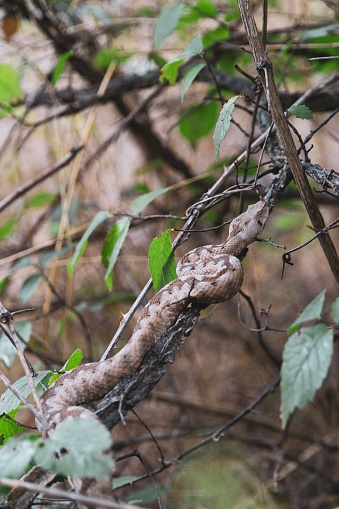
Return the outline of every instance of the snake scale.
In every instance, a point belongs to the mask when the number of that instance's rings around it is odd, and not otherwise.
[[[221,245],[208,245],[197,248],[187,253],[177,264],[177,278],[168,284],[155,295],[144,308],[138,320],[130,340],[116,355],[104,361],[89,363],[78,367],[58,379],[44,394],[41,401],[44,414],[48,421],[55,424],[63,419],[62,415],[71,407],[77,407],[101,399],[125,377],[142,366],[143,359],[160,337],[174,325],[180,313],[190,305],[206,305],[218,303],[228,300],[238,292],[243,282],[243,270],[240,259],[247,246],[256,240],[263,230],[270,210],[264,201],[260,201],[248,207],[247,211],[235,218],[230,225],[228,238]]]

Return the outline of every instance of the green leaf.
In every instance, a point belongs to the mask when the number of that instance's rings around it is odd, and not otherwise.
[[[2,444],[6,442],[15,435],[22,432],[24,429],[24,427],[17,424],[13,419],[15,419],[16,415],[20,409],[18,408],[14,410],[5,415],[0,417],[0,437],[2,434],[3,440]]]
[[[53,193],[43,192],[41,193],[35,194],[34,196],[30,197],[27,203],[27,208],[38,208],[46,206],[52,204],[55,200],[57,196],[57,195]]]
[[[60,372],[54,372],[50,377],[48,381],[48,386],[50,386],[54,384],[58,379],[62,377],[64,373]]]
[[[160,70],[162,68],[166,65],[167,61],[162,56],[155,52],[151,52],[149,55],[149,60],[155,64]]]
[[[110,48],[108,49],[104,49],[98,52],[94,55],[93,60],[94,66],[98,69],[108,69],[112,61],[115,61],[118,65],[123,63],[127,61],[133,54],[121,53],[121,49],[115,48]]]
[[[170,230],[166,230],[160,237],[153,240],[150,246],[148,254],[149,258],[149,266],[155,290],[158,291],[168,283],[176,278],[176,263],[169,233]]]
[[[7,237],[11,234],[13,230],[17,223],[17,219],[15,218],[9,218],[5,223],[0,226],[0,239],[3,239]]]
[[[44,441],[43,446],[36,451],[34,458],[44,469],[53,471],[66,476],[69,475],[81,477],[89,477],[100,478],[105,477],[112,471],[114,464],[113,459],[110,454],[104,454],[104,451],[109,450],[112,444],[111,435],[105,426],[100,422],[91,418],[86,419],[82,418],[67,418],[54,430],[50,432],[49,438]]]
[[[105,281],[109,290],[112,290],[113,270],[117,257],[120,251],[129,230],[131,220],[127,217],[123,217],[116,222],[112,227],[106,236],[102,250],[102,263],[107,269],[105,277]]]
[[[121,476],[123,477],[113,478],[112,484],[113,488],[113,489],[117,489],[117,488],[131,484],[133,482],[139,478],[136,476]]]
[[[0,336],[0,358],[4,363],[8,367],[10,367],[17,355],[17,352],[15,348],[11,343],[5,334],[2,333]],[[32,331],[32,326],[31,322],[23,321],[15,324],[15,329],[19,337],[18,338],[19,343],[23,351],[26,347],[26,343],[28,343],[30,339]],[[22,342],[21,337],[23,340]]]
[[[155,23],[153,37],[155,46],[159,49],[162,41],[166,38],[173,33],[178,23],[183,6],[183,3],[179,2],[180,3],[174,3],[163,7]]]
[[[56,372],[52,374],[48,381],[48,386],[50,386],[58,379],[63,376],[64,373],[73,369],[79,366],[83,358],[83,354],[82,350],[78,347],[72,354],[61,369]]]
[[[162,82],[166,79],[172,86],[176,84],[177,79],[180,66],[184,63],[184,59],[178,59],[180,60],[175,60],[166,64],[161,70],[159,81]]]
[[[189,23],[190,24],[194,23],[200,19],[207,18],[215,18],[217,15],[217,9],[213,4],[211,0],[198,0],[194,6],[190,8],[186,7],[186,12],[181,16],[180,21],[181,22]]]
[[[20,478],[27,470],[32,460],[40,441],[36,435],[26,435],[22,437],[10,439],[0,450],[0,468],[1,476],[11,478]]]
[[[223,26],[219,26],[218,28],[208,31],[204,34],[202,40],[204,47],[207,47],[219,41],[224,41],[228,39],[230,35],[230,30],[227,28]]]
[[[216,101],[208,101],[202,105],[198,105],[195,109],[190,111],[186,116],[179,124],[179,131],[189,142],[192,146],[194,148],[198,140],[210,133],[214,127],[218,117],[218,105]]]
[[[303,408],[306,404],[314,399],[316,392],[320,387],[327,374],[332,359],[333,351],[333,332],[323,324],[317,324],[313,326],[302,328],[290,337],[285,347],[283,354],[283,361],[281,373],[281,388],[282,410],[283,421],[281,426],[285,427],[292,412],[297,408]]]
[[[165,486],[158,486],[158,492],[153,485],[149,487],[145,488],[135,491],[128,499],[128,503],[131,505],[148,505],[154,503],[158,498],[158,493],[160,495],[164,494],[166,490]]]
[[[10,275],[6,276],[1,280],[0,281],[0,294],[2,294],[5,288],[10,280],[10,276],[8,276]]]
[[[69,59],[73,56],[73,51],[68,51],[64,53],[63,53],[58,60],[54,69],[51,80],[52,84],[55,85],[63,72]]]
[[[14,273],[19,270],[23,268],[29,267],[29,266],[33,265],[33,260],[30,256],[26,256],[18,260],[13,266],[11,270],[11,273]]]
[[[297,106],[292,106],[288,109],[288,113],[297,117],[295,118],[305,119],[309,120],[313,118],[313,114],[312,112],[307,106],[303,105],[295,105]]]
[[[214,152],[216,160],[218,160],[219,156],[220,145],[229,129],[231,120],[231,115],[234,109],[236,100],[241,96],[237,95],[228,100],[228,101],[223,107],[220,113],[215,129],[213,137],[214,141]]]
[[[66,362],[63,367],[62,370],[67,371],[69,371],[79,366],[83,358],[83,353],[81,349],[77,348],[72,354]]]
[[[333,321],[337,324],[339,324],[339,296],[333,303],[331,307],[331,314]]]
[[[191,84],[192,84],[196,77],[199,73],[205,66],[207,64],[201,63],[194,66],[187,71],[183,79],[181,97],[181,102],[183,102],[184,97]]]
[[[14,68],[10,65],[6,64],[2,64],[0,67],[0,103],[2,107],[0,111],[0,116],[6,115],[7,111],[5,110],[11,109],[11,104],[19,101],[24,99],[24,96],[21,87],[19,78]]]
[[[131,205],[131,210],[133,214],[140,214],[153,200],[162,195],[166,193],[173,188],[170,185],[169,187],[158,189],[147,193],[140,196],[135,200],[133,202]]]
[[[299,34],[299,39],[303,41],[308,40],[312,40],[312,39],[324,37],[332,33],[337,33],[338,27],[339,29],[339,24],[337,23],[333,23],[333,24],[321,26],[322,27],[317,27],[306,31]]]
[[[37,289],[39,285],[42,275],[40,274],[32,274],[24,281],[19,292],[21,299],[24,304],[30,300],[30,299]]]
[[[54,250],[50,252],[43,253],[39,256],[39,260],[38,262],[40,266],[44,268],[45,267],[49,265],[54,259],[66,253],[74,247],[73,245],[67,245],[69,246],[65,246],[59,250]]]
[[[292,333],[299,328],[300,324],[312,320],[318,319],[320,318],[324,303],[326,290],[324,290],[319,293],[315,299],[308,304],[304,310],[292,324],[288,329],[288,333]]]
[[[179,56],[179,58],[189,59],[190,58],[197,55],[201,54],[204,48],[203,49],[202,39],[200,34],[197,34],[191,42],[187,46],[182,52]]]
[[[7,389],[0,397],[0,414],[8,414],[12,410],[17,408],[21,403],[11,390]],[[12,385],[18,390],[23,397],[27,398],[31,394],[31,390],[28,383],[26,375],[18,380]],[[39,372],[37,376],[33,378],[34,386],[37,387],[46,376],[51,373],[49,370],[45,370]]]
[[[73,255],[68,263],[67,268],[69,276],[72,277],[75,267],[83,253],[88,242],[89,237],[98,226],[110,217],[110,213],[106,211],[99,211],[96,215],[91,222],[81,239],[78,243],[75,251]]]

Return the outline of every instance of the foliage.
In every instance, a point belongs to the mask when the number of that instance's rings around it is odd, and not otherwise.
[[[90,418],[85,419],[81,418],[69,418],[60,424],[57,429],[51,432],[49,438],[43,440],[34,435],[28,435],[15,439],[11,439],[0,449],[0,467],[2,476],[10,478],[17,478],[22,476],[33,463],[39,464],[44,468],[62,475],[76,475],[80,477],[89,477],[99,478],[104,477],[113,469],[113,459],[105,452],[111,445],[111,438],[109,432],[100,422]],[[91,440],[94,435],[96,440]]]
[[[169,230],[167,230],[158,238],[153,239],[148,252],[149,262],[149,266],[155,290],[158,291],[169,282],[176,278],[176,263],[169,234]]]
[[[310,326],[300,327],[304,323],[319,320],[322,312],[325,298],[325,289],[304,309],[288,330],[289,333],[293,333],[289,338],[284,348],[281,375],[282,421],[283,428],[285,427],[292,412],[297,408],[302,408],[308,403],[314,400],[317,391],[321,386],[328,373],[333,355],[333,342],[334,338],[333,331],[323,323],[316,323]],[[337,300],[332,304],[332,309],[336,307]],[[339,323],[332,314],[335,324]]]

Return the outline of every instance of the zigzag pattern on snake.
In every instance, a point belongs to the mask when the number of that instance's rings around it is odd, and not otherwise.
[[[113,357],[104,361],[85,364],[64,375],[50,388],[42,396],[42,408],[47,418],[56,422],[55,416],[69,407],[83,405],[102,398],[126,376],[140,367],[145,356],[161,336],[173,326],[181,312],[190,304],[214,304],[228,300],[238,292],[243,282],[243,270],[239,257],[246,247],[256,240],[264,228],[269,212],[268,205],[262,200],[248,207],[247,211],[240,215],[231,222],[228,237],[225,242],[219,245],[209,245],[196,248],[185,255],[177,265],[177,279],[168,284],[151,299],[142,312],[129,342]]]

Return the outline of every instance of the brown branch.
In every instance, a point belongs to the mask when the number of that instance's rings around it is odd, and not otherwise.
[[[248,39],[252,49],[256,68],[261,79],[267,98],[269,104],[271,104],[271,114],[286,155],[291,171],[299,192],[314,228],[317,232],[325,228],[325,223],[309,183],[305,174],[294,143],[279,97],[274,78],[272,64],[263,48],[249,0],[238,0],[239,8]],[[334,245],[328,233],[319,236],[319,241],[332,272],[339,285],[339,259]]]

